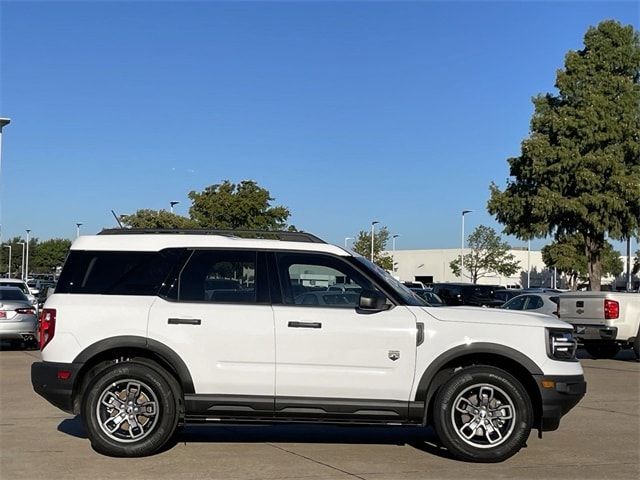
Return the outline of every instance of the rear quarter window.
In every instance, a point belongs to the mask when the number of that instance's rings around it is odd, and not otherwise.
[[[66,261],[56,288],[55,293],[93,294],[112,295],[156,295],[175,264],[179,255],[178,249],[170,249],[159,252],[91,251],[71,251]]]

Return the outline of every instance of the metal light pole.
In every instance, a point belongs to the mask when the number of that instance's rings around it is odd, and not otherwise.
[[[462,226],[461,229],[461,251],[460,258],[461,262],[460,273],[460,280],[462,281],[464,266],[464,259],[465,237],[465,215],[473,212],[470,210],[463,210],[461,216],[461,222]]]
[[[24,281],[24,271],[25,251],[25,242],[16,242],[20,245],[22,245],[22,251],[21,270],[21,277]]]
[[[26,242],[26,250],[25,271],[25,276],[24,280],[26,281],[28,279],[29,263],[29,248],[30,234],[31,230],[27,228],[26,233],[27,233]]]
[[[375,225],[379,223],[379,221],[372,221],[371,224],[371,255],[370,259],[373,263],[374,257],[374,253],[375,233]]]
[[[179,204],[181,202],[177,201],[170,201],[170,211],[173,215],[174,211],[174,206]]]
[[[354,239],[351,237],[345,237],[344,242],[344,247],[347,248],[348,248],[348,241]]]
[[[84,224],[82,223],[76,223],[76,237],[77,239],[80,235],[80,227]]]
[[[392,237],[392,271],[395,275],[396,269],[395,256],[396,244],[396,240],[400,235],[395,233]]]
[[[629,235],[627,239],[627,253],[626,251],[627,259],[627,273],[626,289],[629,293],[632,289],[632,285],[631,262],[631,236]]]
[[[2,132],[4,127],[8,125],[11,121],[9,118],[0,118],[0,187],[1,185],[1,176],[2,154]],[[1,227],[1,217],[0,219],[0,229]],[[1,230],[0,232],[0,242],[1,240]]]
[[[529,238],[528,242],[527,251],[527,288],[530,288],[530,282],[531,268],[530,259],[531,245],[531,241]]]
[[[5,245],[4,247],[9,249],[8,271],[8,278],[11,278],[11,269],[12,251],[12,246],[10,245]]]

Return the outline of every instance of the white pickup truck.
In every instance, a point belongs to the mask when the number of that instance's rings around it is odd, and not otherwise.
[[[559,296],[560,301],[558,310],[560,319],[574,325],[575,337],[582,342],[589,354],[596,358],[613,358],[621,348],[633,348],[637,358],[640,359],[640,293],[608,292],[571,292]]]

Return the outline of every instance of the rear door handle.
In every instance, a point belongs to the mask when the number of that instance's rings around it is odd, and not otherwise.
[[[189,319],[173,318],[169,318],[168,320],[168,324],[171,325],[177,325],[181,324],[188,325],[201,325],[201,320],[199,319]]]
[[[291,328],[313,328],[318,329],[322,327],[322,323],[318,322],[305,322],[295,321],[291,321],[289,322],[288,323],[288,327]]]

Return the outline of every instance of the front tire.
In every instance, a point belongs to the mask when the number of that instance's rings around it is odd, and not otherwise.
[[[474,366],[459,370],[439,389],[435,399],[434,412],[434,427],[441,441],[454,456],[465,461],[489,463],[503,461],[515,454],[524,446],[530,433],[533,422],[533,410],[529,396],[520,382],[507,372],[495,367],[485,366]]]
[[[138,457],[152,454],[161,449],[172,436],[176,428],[178,420],[177,402],[171,387],[162,373],[148,365],[132,362],[122,362],[106,368],[86,387],[82,404],[82,418],[93,448],[98,452],[109,456],[126,457]]]

